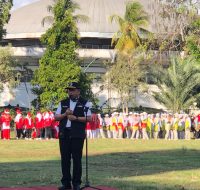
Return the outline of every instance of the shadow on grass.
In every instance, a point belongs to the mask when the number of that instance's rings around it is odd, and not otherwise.
[[[199,163],[200,154],[200,150],[188,150],[183,148],[178,150],[158,151],[135,153],[126,152],[97,155],[93,156],[89,156],[89,179],[92,185],[101,185],[112,186],[122,190],[137,189],[145,190],[163,189],[168,190],[188,189],[180,184],[172,186],[166,185],[156,184],[155,180],[153,181],[149,180],[141,182],[134,178],[135,177],[151,175],[163,174],[166,172],[196,169],[200,169],[200,161]],[[25,162],[7,163],[0,163],[0,187],[29,186],[54,185],[56,186],[60,184],[60,160],[48,160],[46,161]],[[83,183],[85,178],[85,158],[83,158]],[[130,181],[126,179],[131,178]]]

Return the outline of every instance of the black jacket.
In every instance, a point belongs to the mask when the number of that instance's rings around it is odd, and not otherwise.
[[[86,134],[85,131],[86,123],[77,121],[71,121],[71,128],[70,130],[69,137],[74,138],[85,138]],[[87,100],[82,99],[84,98],[79,98],[79,100],[78,100],[74,110],[72,114],[78,117],[84,117],[85,115],[84,110],[85,112],[85,105],[87,102]],[[67,120],[69,119],[65,118],[61,120],[59,126],[59,136],[60,138],[65,131],[66,129]],[[65,113],[65,111],[69,108],[70,108],[70,98],[61,101],[61,114]]]

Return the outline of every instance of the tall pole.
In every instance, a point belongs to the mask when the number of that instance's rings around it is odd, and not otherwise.
[[[88,64],[84,70],[84,74],[85,73],[92,63],[93,63],[100,58],[96,58],[94,59]]]
[[[88,141],[87,132],[86,134],[86,179],[85,184],[82,188],[81,186],[81,190],[89,188],[95,189],[97,190],[101,190],[98,188],[90,186],[89,178],[88,165]],[[96,58],[92,60],[87,66],[84,70],[83,72],[86,73],[86,71],[92,63],[99,59],[100,58]],[[85,107],[84,111],[86,116],[86,124],[87,126],[88,116],[88,108]]]

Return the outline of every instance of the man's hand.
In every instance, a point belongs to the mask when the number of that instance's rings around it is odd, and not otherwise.
[[[55,119],[56,121],[60,121],[65,118],[67,117],[68,119],[68,116],[73,114],[73,111],[68,108],[65,112],[66,113],[60,114],[55,114]]]
[[[77,117],[74,115],[68,115],[68,119],[71,121],[77,120]]]
[[[68,108],[64,114],[66,116],[74,114],[73,113],[73,111]]]

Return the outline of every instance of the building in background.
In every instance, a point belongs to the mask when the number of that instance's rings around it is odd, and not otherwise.
[[[78,23],[78,26],[80,34],[80,48],[77,53],[82,60],[82,69],[88,73],[95,73],[96,78],[93,85],[93,91],[100,100],[99,105],[100,107],[104,107],[108,106],[115,107],[120,103],[119,100],[118,94],[112,90],[101,81],[101,76],[106,73],[106,69],[103,63],[105,61],[112,61],[115,57],[115,51],[111,46],[111,40],[113,35],[118,29],[118,24],[110,24],[109,17],[114,14],[123,16],[125,12],[125,8],[127,0],[75,0],[80,6],[80,10],[76,10],[76,14],[81,14],[89,16],[89,22],[83,23]],[[4,106],[8,104],[14,105],[18,104],[24,107],[30,107],[30,103],[35,97],[31,92],[31,88],[30,81],[33,75],[33,71],[38,67],[39,60],[45,51],[45,47],[40,43],[40,38],[51,25],[46,22],[44,26],[41,24],[43,18],[50,14],[48,11],[47,7],[52,4],[53,0],[40,0],[33,3],[12,11],[10,20],[6,27],[7,33],[2,42],[2,45],[12,44],[14,55],[21,65],[18,69],[22,72],[21,84],[17,88],[12,90],[12,94],[6,86],[4,90],[0,95],[0,106]],[[157,108],[163,108],[163,106],[156,102],[152,96],[148,93],[144,94],[135,89],[134,91],[138,106]],[[157,32],[157,26],[156,24],[158,15],[156,16],[152,9],[156,9],[152,4],[153,1],[140,0],[146,10],[149,14],[150,22],[148,29],[153,32]],[[169,56],[167,52],[164,56],[166,61],[168,60]],[[155,57],[159,54],[155,51]]]

